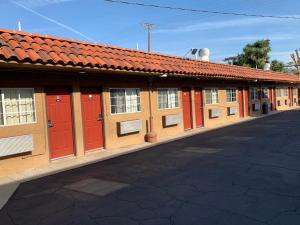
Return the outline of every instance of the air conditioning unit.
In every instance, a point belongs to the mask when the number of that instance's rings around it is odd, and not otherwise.
[[[260,103],[255,103],[251,105],[253,106],[252,107],[253,111],[259,111],[260,109]]]
[[[29,135],[25,135],[12,137],[0,138],[0,157],[4,157],[18,154],[29,153],[33,151],[33,137],[30,133]]]
[[[118,131],[119,135],[125,135],[127,134],[140,132],[142,129],[142,120],[130,120],[132,121],[127,121],[119,122]]]
[[[238,109],[237,108],[236,106],[231,106],[233,107],[227,107],[228,115],[233,115],[237,114]]]
[[[221,112],[220,113],[220,109],[216,108],[212,109],[210,109],[209,112],[210,118],[218,118],[219,117]]]
[[[278,106],[282,106],[283,104],[282,100],[278,100],[277,103]]]
[[[173,114],[171,115],[167,115],[163,116],[163,126],[165,127],[177,125],[181,123],[181,115],[179,114]]]

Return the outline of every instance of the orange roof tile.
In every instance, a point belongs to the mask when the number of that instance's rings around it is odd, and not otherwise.
[[[152,73],[167,73],[177,75],[215,77],[219,77],[235,79],[264,80],[283,82],[293,82],[300,83],[300,78],[289,74],[237,66],[228,65],[220,63],[206,62],[178,57],[155,53],[150,53],[118,47],[104,45],[104,44],[86,42],[46,35],[34,34],[4,29],[0,29],[0,60],[6,62],[12,62],[37,64],[66,66],[70,65],[78,67],[89,68],[116,69],[130,71],[142,71]]]

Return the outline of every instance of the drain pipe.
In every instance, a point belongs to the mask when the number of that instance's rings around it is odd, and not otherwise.
[[[154,130],[154,120],[152,108],[152,103],[153,85],[153,77],[149,77],[148,82],[148,87],[149,105],[149,114],[150,112],[149,124],[150,128],[147,134],[146,133],[146,138],[147,142],[153,143],[157,142],[157,134]]]

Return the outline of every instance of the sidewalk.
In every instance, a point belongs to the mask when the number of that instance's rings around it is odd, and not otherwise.
[[[87,156],[81,158],[71,157],[51,162],[51,164],[47,166],[40,167],[9,175],[4,177],[0,177],[0,210],[10,198],[10,197],[21,183],[39,178],[50,175],[84,166],[102,161],[123,155],[129,154],[138,151],[146,149],[154,146],[159,145],[202,133],[238,124],[253,120],[259,119],[263,118],[267,116],[271,116],[286,111],[277,111],[271,113],[267,115],[263,115],[259,117],[254,117],[244,118],[237,121],[224,124],[211,128],[201,128],[193,130],[187,131],[183,134],[171,138],[163,139],[156,143],[145,143],[129,147],[110,150],[108,149],[91,152],[87,153]]]

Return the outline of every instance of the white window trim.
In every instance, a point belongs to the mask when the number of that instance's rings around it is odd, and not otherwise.
[[[225,92],[226,90],[226,103],[237,103],[238,97],[237,88],[231,87],[227,88],[226,88]],[[234,101],[227,101],[227,90],[235,90],[236,96],[236,100]]]
[[[219,89],[214,87],[210,88],[208,88],[204,89],[205,104],[206,105],[213,105],[211,106],[215,105],[219,105],[220,104],[219,93]],[[216,90],[217,92],[217,96],[218,96],[217,100],[219,100],[215,103],[207,103],[206,95],[206,91],[209,90]]]
[[[142,112],[141,107],[142,109],[141,104],[141,99],[140,94],[141,96],[140,88],[109,88],[109,101],[110,105],[109,104],[110,110],[110,114],[113,116],[125,114],[129,114],[140,113]],[[140,103],[139,101],[140,105],[139,103],[140,107],[140,110],[135,112],[126,112],[116,113],[112,113],[111,108],[111,93],[110,91],[113,90],[125,90],[125,109],[127,108],[126,105],[126,89],[137,89],[139,91],[139,95]]]
[[[6,110],[3,104],[4,104],[4,94],[3,92],[1,93],[0,94],[3,113],[3,125],[0,124],[0,127],[4,127],[19,126],[26,125],[37,124],[38,120],[37,117],[36,108],[36,104],[35,89],[33,88],[24,88],[20,87],[8,88],[1,88],[0,86],[0,90],[18,89],[28,90],[32,90],[33,96],[34,109],[33,113],[35,120],[34,122],[22,123],[15,124],[11,124],[7,125],[7,122],[5,117],[6,113]],[[17,97],[19,97],[18,100],[20,99],[20,95]],[[18,106],[19,108],[19,104],[18,102]]]
[[[157,88],[157,109],[160,110],[167,110],[176,109],[180,108],[179,105],[179,89],[177,88]],[[169,89],[173,89],[177,91],[177,98],[178,100],[177,105],[179,106],[174,107],[160,108],[159,107],[159,96],[158,91],[161,90],[165,90],[163,89],[168,89],[168,95],[169,93]]]

